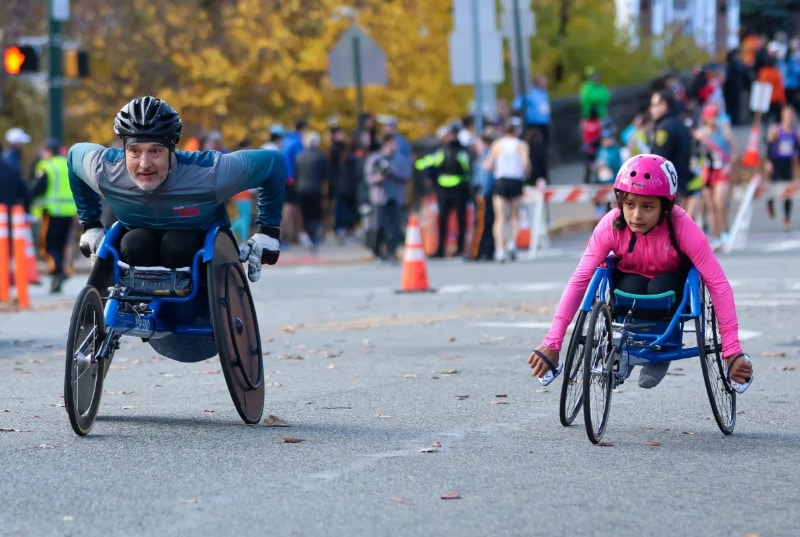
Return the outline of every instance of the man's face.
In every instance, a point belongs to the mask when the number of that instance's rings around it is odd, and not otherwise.
[[[649,107],[651,116],[654,120],[658,120],[667,114],[668,110],[667,103],[657,95],[654,95],[650,101],[650,107]]]
[[[150,192],[159,187],[165,180],[169,171],[171,152],[162,144],[155,142],[130,143],[125,149],[126,167],[134,183],[143,191]]]

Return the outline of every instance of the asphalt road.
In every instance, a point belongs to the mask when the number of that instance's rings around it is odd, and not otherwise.
[[[756,376],[752,388],[739,399],[736,432],[725,437],[714,423],[697,359],[677,362],[661,385],[647,392],[629,380],[614,394],[605,448],[589,444],[580,418],[568,429],[558,422],[559,380],[545,389],[528,373],[526,354],[542,338],[563,287],[577,260],[581,236],[568,237],[537,259],[507,265],[428,261],[428,276],[437,293],[397,294],[401,267],[366,265],[268,269],[254,290],[265,351],[267,394],[265,412],[287,421],[291,427],[243,426],[230,400],[217,358],[192,365],[159,358],[146,343],[124,338],[107,379],[98,421],[91,435],[80,438],[72,433],[63,404],[64,348],[72,302],[82,282],[70,279],[64,296],[53,298],[38,289],[33,310],[0,315],[0,536],[174,535],[389,536],[450,535],[795,536],[800,526],[797,454],[800,443],[797,390],[800,343],[797,333],[800,281],[797,265],[800,236],[773,230],[763,222],[763,230],[747,251],[721,258],[735,289],[744,347],[754,357]],[[302,443],[283,443],[282,437],[302,438]],[[456,492],[461,499],[441,499]]]

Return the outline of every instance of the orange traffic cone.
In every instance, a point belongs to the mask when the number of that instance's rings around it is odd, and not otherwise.
[[[13,245],[14,271],[14,282],[17,292],[17,301],[20,308],[30,308],[30,300],[28,290],[28,282],[25,276],[27,272],[26,245],[24,236],[26,223],[26,218],[23,206],[13,206],[12,211],[12,229]]]
[[[398,292],[402,293],[413,292],[427,292],[432,291],[429,286],[426,269],[426,259],[423,247],[421,232],[418,221],[416,216],[411,216],[407,225],[401,281],[401,288]]]
[[[20,206],[14,206],[15,211],[19,207],[23,220],[23,226],[22,233],[25,247],[24,251],[25,255],[25,262],[27,270],[28,280],[29,284],[37,285],[41,284],[38,268],[38,261],[35,247],[33,241],[33,237],[31,227],[23,208]]]
[[[742,158],[742,164],[746,167],[757,167],[759,164],[759,147],[760,127],[756,124],[751,128],[746,148]]]
[[[527,206],[521,206],[519,210],[519,229],[516,242],[517,248],[519,250],[527,250],[530,248],[531,238],[530,215]]]
[[[10,298],[11,272],[10,260],[8,208],[5,204],[0,204],[0,302],[8,302]]]

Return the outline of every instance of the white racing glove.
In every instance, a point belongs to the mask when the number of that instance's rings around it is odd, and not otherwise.
[[[248,279],[252,282],[256,282],[260,279],[261,267],[262,264],[274,265],[278,261],[280,250],[280,239],[261,232],[266,230],[272,234],[279,234],[278,228],[264,228],[262,225],[259,229],[260,233],[256,233],[240,248],[239,261],[248,263]]]
[[[79,241],[80,250],[83,255],[88,258],[92,255],[97,253],[100,244],[105,236],[105,230],[101,227],[92,227],[94,228],[86,229],[81,235]]]

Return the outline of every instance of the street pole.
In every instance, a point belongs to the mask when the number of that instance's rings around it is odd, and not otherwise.
[[[513,0],[514,33],[514,37],[517,60],[517,75],[518,93],[517,97],[524,97],[526,90],[526,84],[525,75],[526,71],[525,60],[526,56],[523,55],[523,48],[520,15],[519,0]]]
[[[481,67],[481,60],[480,23],[479,0],[472,0],[473,37],[474,69],[475,76],[474,87],[475,110],[474,119],[475,130],[477,135],[481,135],[483,130],[483,93],[482,89],[483,85]]]
[[[61,14],[57,13],[56,3],[59,3],[59,12],[63,7],[65,0],[47,0],[49,5],[48,13],[49,25],[48,40],[49,44],[48,113],[49,126],[48,130],[49,136],[61,143],[63,142],[63,80],[62,25]]]
[[[354,67],[354,73],[356,89],[357,107],[357,120],[360,119],[363,109],[363,90],[362,71],[360,51],[360,39],[358,35],[355,35],[352,40]]]

